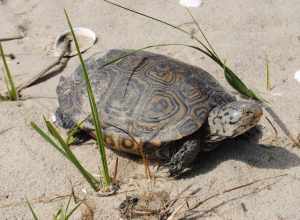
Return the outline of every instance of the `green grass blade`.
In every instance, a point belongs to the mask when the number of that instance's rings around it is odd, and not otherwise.
[[[33,209],[33,208],[29,201],[26,199],[26,202],[30,210],[34,220],[38,220],[38,219],[37,215]]]
[[[266,87],[268,91],[269,89],[269,92],[272,88],[270,78],[270,77],[269,62],[267,58],[266,63],[265,69],[266,79]]]
[[[73,37],[77,52],[78,52],[79,59],[81,63],[83,71],[83,73],[86,83],[89,100],[93,119],[94,125],[95,127],[98,147],[103,170],[104,187],[108,187],[111,183],[111,179],[110,179],[105,150],[105,145],[102,132],[101,125],[99,117],[99,113],[97,109],[95,98],[93,93],[91,84],[89,78],[87,69],[82,57],[80,51],[79,45],[76,38],[72,25],[66,10],[64,10],[67,21]]]
[[[240,93],[250,98],[254,99],[258,101],[262,101],[252,90],[247,87],[237,75],[233,73],[231,69],[230,69],[226,66],[224,66],[224,72],[225,78],[230,85],[236,90]]]
[[[3,76],[4,80],[4,81],[6,88],[8,96],[8,98],[12,99],[10,98],[11,96],[11,91],[9,81],[7,76],[8,75],[4,73],[4,78]]]
[[[83,202],[80,202],[77,204],[76,205],[69,213],[68,212],[66,217],[67,219],[71,217],[71,216],[79,207],[82,203]]]
[[[198,27],[205,40],[208,44],[210,48],[207,47],[201,40],[196,37],[193,38],[196,42],[200,44],[204,49],[194,46],[188,46],[190,47],[198,50],[205,54],[209,57],[224,69],[225,71],[224,70],[225,77],[228,83],[236,90],[242,94],[252,99],[254,99],[258,101],[263,102],[263,99],[259,98],[259,96],[257,95],[243,83],[241,79],[229,68],[228,67],[224,67],[224,65],[222,61],[218,56],[209,42],[203,31],[201,30],[200,26]],[[132,9],[130,9],[119,4],[108,0],[102,0],[110,4],[142,16],[158,22],[173,28],[181,32],[190,36],[191,36],[191,34],[183,29],[167,22],[150,16]],[[194,18],[191,13],[192,18],[194,19]],[[197,21],[196,24],[197,26]]]
[[[10,89],[8,91],[11,100],[17,100],[18,98],[18,97],[15,85],[13,80],[12,75],[9,68],[5,57],[3,48],[1,42],[0,43],[0,55],[1,55],[5,70],[6,74],[9,84]]]
[[[58,145],[57,145],[55,141],[53,141],[51,137],[39,127],[33,122],[31,122],[31,126],[40,136],[44,138],[44,140],[50,144],[55,148],[64,156],[67,158],[68,158],[68,157],[64,150]]]
[[[117,3],[107,0],[103,0],[103,1],[115,6],[116,6],[130,12],[132,12],[139,15],[150,19],[168,26],[177,30],[189,36],[190,37],[192,37],[190,33],[187,31],[175,25],[169,23],[160,19],[158,19],[143,13],[137,11],[123,6]],[[213,55],[209,49],[202,41],[197,38],[192,38],[196,41],[209,53],[212,55]]]
[[[50,121],[44,119],[47,126],[54,138],[56,138],[60,145],[63,149],[67,158],[72,162],[84,177],[90,184],[96,192],[97,189],[98,191],[98,186],[99,182],[83,167],[77,158],[70,149],[68,144],[67,144],[59,133]]]
[[[65,209],[65,213],[67,213],[69,208],[70,203],[72,198],[72,196],[71,194],[68,200],[68,202]]]
[[[54,220],[68,220],[65,218],[65,214],[62,208],[60,208],[56,213],[54,216]]]
[[[69,146],[65,143],[63,139],[51,123],[45,119],[44,119],[46,124],[49,131],[53,136],[53,137],[57,139],[60,144],[60,145],[56,144],[54,140],[45,132],[40,128],[33,122],[31,122],[31,125],[33,129],[37,131],[44,139],[54,147],[66,158],[71,162],[73,163],[73,164],[79,171],[91,186],[96,192],[98,189],[99,181],[88,172],[81,164],[73,153],[69,148]]]

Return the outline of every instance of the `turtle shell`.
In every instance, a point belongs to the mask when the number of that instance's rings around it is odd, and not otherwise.
[[[233,97],[227,93],[211,75],[202,69],[179,61],[169,57],[149,52],[141,51],[126,57],[115,63],[102,67],[105,63],[128,53],[130,50],[113,49],[105,53],[97,53],[85,61],[100,114],[105,135],[113,140],[122,137],[123,143],[133,138],[139,143],[151,143],[157,147],[163,142],[168,142],[180,139],[194,133],[206,122],[209,112],[213,107],[233,101]],[[81,65],[68,78],[61,77],[57,90],[59,105],[56,114],[63,127],[69,128],[85,119],[91,113]],[[84,126],[92,127],[91,123],[87,121]]]

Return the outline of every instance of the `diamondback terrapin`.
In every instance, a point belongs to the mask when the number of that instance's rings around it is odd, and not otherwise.
[[[171,175],[178,175],[193,162],[199,152],[214,149],[220,141],[229,138],[233,138],[245,132],[257,124],[262,114],[262,109],[258,103],[251,101],[238,101],[221,86],[214,77],[200,68],[182,62],[166,56],[143,51],[130,55],[115,63],[102,67],[105,63],[128,53],[130,50],[113,49],[105,53],[98,53],[87,59],[86,63],[99,111],[101,115],[103,130],[107,147],[119,151],[140,155],[142,152],[166,161]],[[90,107],[81,65],[68,77],[61,77],[57,89],[59,106],[56,112],[57,123],[64,128],[69,129],[86,118],[90,115]],[[82,124],[87,129],[94,129],[90,118]]]

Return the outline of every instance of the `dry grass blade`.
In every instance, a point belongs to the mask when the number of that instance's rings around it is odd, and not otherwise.
[[[277,124],[281,129],[284,133],[290,140],[293,144],[295,146],[300,147],[300,142],[293,137],[293,136],[285,124],[280,118],[272,109],[272,108],[266,105],[264,105],[265,110],[269,113],[270,116],[274,119]]]
[[[63,49],[60,55],[55,62],[54,62],[48,66],[35,76],[21,85],[17,86],[17,92],[19,93],[23,90],[32,86],[36,85],[45,81],[55,76],[63,70],[66,66],[70,58],[70,57],[67,56],[70,54],[70,50],[71,40],[67,38],[64,42]],[[55,70],[54,67],[58,67]]]
[[[26,204],[27,204],[29,208],[31,213],[34,220],[38,220],[38,219],[37,215],[33,209],[33,208],[29,201],[26,199]]]
[[[269,60],[267,58],[266,61],[265,71],[266,77],[266,86],[267,90],[271,90],[272,88],[270,78],[269,64]]]
[[[200,219],[204,217],[211,212],[213,212],[219,208],[227,204],[251,195],[253,195],[263,191],[264,190],[268,189],[272,186],[276,184],[276,182],[274,182],[269,184],[268,184],[262,187],[259,187],[255,189],[248,193],[242,194],[244,195],[237,196],[228,200],[227,200],[220,202],[212,207],[206,210],[202,211],[202,213],[191,218],[188,219]]]

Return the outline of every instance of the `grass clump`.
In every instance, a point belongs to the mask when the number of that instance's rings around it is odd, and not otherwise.
[[[65,208],[63,207],[62,207],[54,214],[53,219],[54,220],[69,220],[70,218],[79,207],[82,203],[83,202],[80,202],[76,203],[74,207],[70,210],[69,210],[72,197],[73,196],[70,196],[67,204]],[[36,212],[34,210],[30,202],[26,199],[26,204],[27,204],[29,208],[31,213],[34,220],[39,220],[39,219]]]
[[[83,71],[83,75],[86,82],[86,87],[88,95],[92,116],[93,123],[95,127],[96,139],[99,152],[99,159],[101,163],[100,174],[102,178],[98,180],[89,172],[82,166],[80,162],[70,149],[69,146],[69,136],[66,141],[58,131],[52,123],[48,120],[44,118],[44,121],[48,130],[49,134],[44,131],[33,122],[31,124],[32,128],[37,132],[49,143],[56,149],[75,166],[90,185],[95,191],[99,191],[102,186],[103,191],[108,191],[111,185],[111,180],[107,163],[105,148],[105,144],[102,132],[101,124],[100,119],[100,115],[98,110],[89,77],[87,69],[82,57],[78,43],[70,20],[66,10],[64,10],[67,21],[73,38]]]
[[[44,123],[45,123],[49,133],[48,135],[44,130],[39,127],[33,122],[31,122],[31,125],[34,130],[50,144],[56,149],[75,166],[90,185],[95,191],[99,191],[100,185],[100,181],[98,180],[89,172],[82,166],[80,162],[71,150],[68,143],[64,139],[62,136],[51,122],[45,118],[44,119]]]
[[[4,75],[4,81],[6,85],[7,89],[7,96],[4,96],[0,95],[0,100],[9,100],[14,101],[18,99],[18,95],[14,82],[11,72],[9,68],[6,60],[5,55],[1,42],[0,43],[0,56],[1,56],[4,67],[5,72]]]

